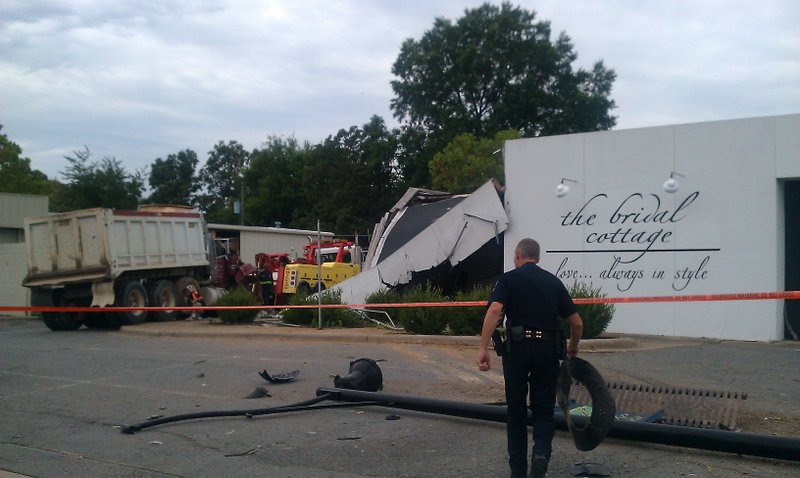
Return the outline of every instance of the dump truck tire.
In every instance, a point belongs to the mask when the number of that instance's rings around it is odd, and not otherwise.
[[[57,331],[70,331],[79,329],[83,325],[84,313],[76,312],[42,312],[42,318],[44,323],[50,330]],[[77,303],[74,299],[66,299],[62,291],[51,291],[52,305],[60,307],[80,306],[84,304]]]
[[[115,306],[122,307],[148,307],[148,302],[147,293],[144,287],[137,281],[127,281],[119,284],[115,296]],[[148,311],[130,311],[128,312],[119,312],[118,316],[122,325],[134,325],[142,323],[147,319]]]
[[[57,331],[67,331],[76,330],[81,327],[82,323],[77,313],[59,312],[42,312],[42,318],[44,323],[50,330]]]
[[[187,292],[187,287],[191,285],[196,288],[196,290],[200,291],[200,286],[198,282],[194,277],[188,276],[183,276],[175,281],[175,287],[177,295],[177,305],[192,306],[190,296]],[[185,310],[181,310],[176,314],[177,318],[184,319],[191,316],[191,311]]]
[[[150,306],[157,307],[173,307],[178,305],[178,298],[175,286],[171,281],[163,280],[159,280],[148,285],[148,297]],[[173,310],[153,311],[150,314],[151,319],[157,321],[170,321],[176,318],[178,311],[174,309]]]

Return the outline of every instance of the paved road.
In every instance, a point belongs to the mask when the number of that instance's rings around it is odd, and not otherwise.
[[[363,356],[382,360],[386,392],[480,402],[502,399],[500,372],[479,373],[472,364],[476,349],[464,345],[436,346],[375,340],[364,343],[295,340],[263,334],[252,340],[240,336],[206,337],[158,336],[84,330],[65,333],[50,332],[36,321],[0,319],[0,469],[35,477],[257,477],[300,478],[413,477],[417,478],[506,476],[504,425],[380,408],[352,408],[260,417],[208,419],[167,425],[124,436],[115,426],[140,421],[152,415],[169,415],[208,410],[256,408],[287,404],[314,397],[317,387],[333,385],[329,374],[346,373],[349,361]],[[785,345],[668,341],[668,347],[586,355],[608,377],[678,385],[744,389],[751,395],[746,405],[748,427],[800,436],[800,411],[796,410],[800,393],[799,346]],[[577,452],[566,434],[558,432],[550,476],[568,476],[571,464],[581,461],[602,463],[617,476],[761,476],[800,477],[799,464],[609,439],[593,452]],[[300,379],[284,385],[268,385],[256,373],[300,369]],[[263,383],[273,397],[245,400],[245,396]],[[400,420],[385,420],[390,413],[400,416]]]

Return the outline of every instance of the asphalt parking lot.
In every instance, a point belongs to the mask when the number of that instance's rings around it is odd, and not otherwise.
[[[349,362],[362,356],[381,360],[387,393],[481,403],[502,401],[502,376],[497,369],[481,374],[474,365],[474,338],[443,340],[412,338],[370,330],[291,331],[250,326],[214,326],[202,321],[150,324],[113,331],[82,330],[63,333],[51,332],[35,320],[0,319],[0,470],[32,477],[220,477],[468,477],[507,476],[503,424],[377,407],[330,409],[259,417],[202,419],[158,426],[132,435],[121,434],[118,427],[159,415],[165,416],[211,410],[252,409],[284,405],[312,398],[319,387],[332,387],[332,374],[346,374]],[[740,411],[739,426],[747,432],[800,437],[800,367],[800,343],[767,344],[652,338],[635,338],[583,354],[607,379],[744,391],[749,394]],[[604,465],[616,476],[759,476],[800,477],[800,463],[609,439],[592,452],[578,452],[566,433],[558,432],[549,476],[569,476],[573,463],[592,462]],[[280,385],[268,384],[257,375],[259,371],[277,372],[300,369],[298,380]],[[244,398],[263,385],[270,396],[254,399]]]

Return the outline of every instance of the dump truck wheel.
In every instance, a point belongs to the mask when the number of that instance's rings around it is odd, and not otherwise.
[[[43,321],[48,328],[54,331],[69,331],[76,330],[83,325],[84,314],[76,312],[43,312],[42,317]],[[84,305],[75,302],[75,300],[69,300],[63,297],[62,291],[53,291],[53,305],[61,307],[78,306]]]
[[[82,323],[77,313],[55,312],[42,312],[42,318],[44,323],[50,330],[57,331],[67,331],[76,330],[81,327]]]
[[[191,306],[191,294],[187,290],[188,286],[191,285],[199,291],[200,290],[200,286],[198,282],[194,277],[188,276],[183,276],[175,281],[176,297],[177,305]],[[181,310],[176,313],[177,318],[184,319],[191,316],[191,310]]]
[[[147,294],[145,289],[138,281],[128,281],[120,284],[117,289],[115,296],[115,306],[122,307],[148,307]],[[127,312],[118,312],[119,319],[123,325],[134,325],[142,323],[147,319],[148,311],[131,311]]]
[[[164,280],[160,280],[153,283],[149,284],[148,288],[149,304],[154,307],[173,307],[178,305],[177,293],[175,286],[171,281]],[[175,320],[178,311],[174,309],[173,310],[155,311],[151,312],[151,319],[158,321],[168,321]]]

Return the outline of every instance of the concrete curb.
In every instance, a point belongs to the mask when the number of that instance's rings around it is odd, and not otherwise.
[[[136,336],[209,338],[266,339],[351,343],[441,345],[478,348],[480,339],[476,336],[456,336],[416,335],[373,328],[331,329],[297,328],[274,326],[212,324],[207,320],[139,324],[135,326],[124,327],[120,330],[120,334]],[[630,350],[638,348],[639,342],[635,339],[624,337],[581,340],[581,350],[589,352]]]

